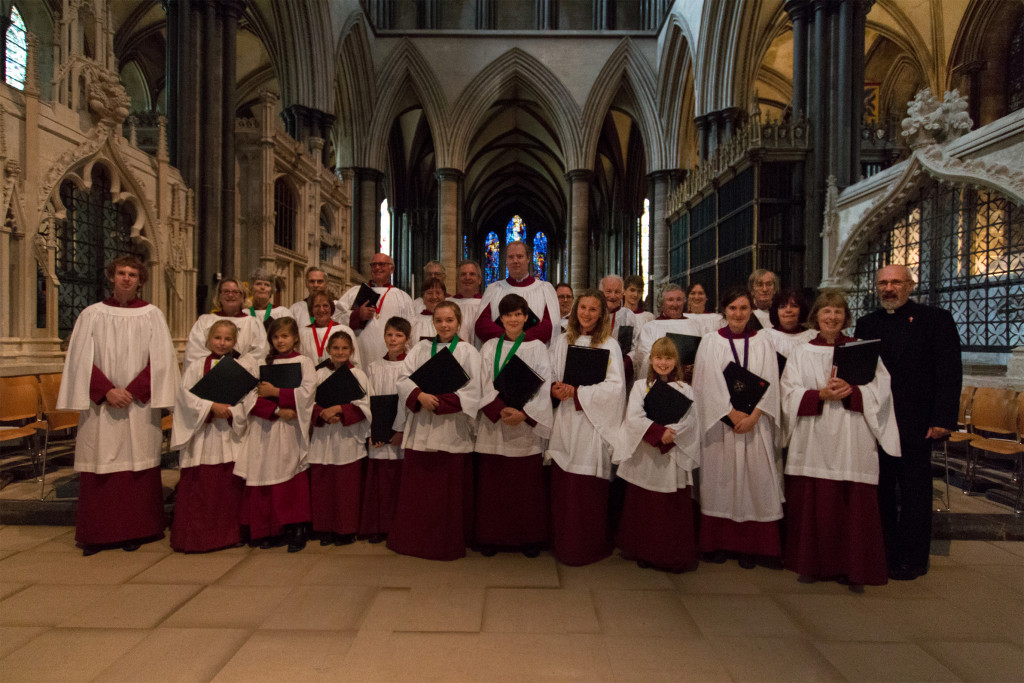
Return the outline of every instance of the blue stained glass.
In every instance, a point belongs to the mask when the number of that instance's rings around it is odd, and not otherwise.
[[[498,234],[492,231],[487,236],[484,246],[484,275],[485,285],[495,282],[499,277],[500,250],[501,246]]]
[[[548,257],[548,241],[544,232],[536,232],[533,238],[533,276],[540,280],[546,280],[546,269]]]
[[[17,8],[12,5],[10,20],[10,25],[6,33],[6,53],[5,57],[6,79],[7,84],[20,89],[24,88],[26,76],[27,48],[26,27]]]
[[[514,241],[526,240],[526,227],[524,222],[519,215],[514,215],[508,223],[506,227],[506,245]]]

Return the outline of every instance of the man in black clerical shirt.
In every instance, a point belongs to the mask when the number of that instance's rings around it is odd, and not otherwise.
[[[905,266],[889,265],[878,270],[876,284],[882,308],[859,319],[856,326],[856,338],[882,340],[881,357],[891,375],[892,392],[903,457],[892,457],[880,449],[879,499],[890,579],[911,580],[927,572],[931,536],[932,504],[931,452],[933,443],[945,439],[956,424],[962,373],[959,336],[953,319],[948,311],[910,301],[909,296],[915,284],[912,273]]]

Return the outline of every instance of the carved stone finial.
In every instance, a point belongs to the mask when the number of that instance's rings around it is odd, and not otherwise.
[[[90,72],[90,78],[88,82],[88,104],[90,109],[102,121],[114,125],[123,123],[128,115],[131,103],[125,89],[116,73],[88,63],[86,67]]]
[[[157,120],[158,131],[157,142],[157,148],[156,155],[158,160],[162,162],[169,162],[167,138],[167,119],[163,116],[159,116]]]
[[[970,131],[973,122],[967,112],[967,100],[959,94],[958,90],[949,91],[945,93],[941,102],[934,96],[928,87],[917,93],[914,99],[908,103],[908,116],[902,120],[902,134],[907,140],[911,148],[927,145],[948,142]]]

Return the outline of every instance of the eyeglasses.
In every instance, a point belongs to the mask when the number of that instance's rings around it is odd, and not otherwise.
[[[221,296],[229,295],[234,296],[241,296],[242,292],[239,290],[221,290]]]
[[[881,288],[889,286],[898,286],[911,283],[909,280],[901,280],[898,279],[894,280],[881,280],[876,283],[877,287]]]
[[[384,268],[393,266],[393,264],[384,262],[385,263],[379,262],[371,262],[370,267],[373,268]]]

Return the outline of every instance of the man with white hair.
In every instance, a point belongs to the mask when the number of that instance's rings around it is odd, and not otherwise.
[[[479,313],[482,297],[480,286],[482,282],[482,273],[478,263],[471,260],[464,260],[459,264],[457,272],[456,294],[448,299],[456,302],[459,306],[462,313],[462,323],[458,337],[480,348],[481,344],[476,338],[475,329],[475,323]]]
[[[678,284],[666,284],[658,296],[658,309],[661,313],[657,318],[644,324],[641,331],[634,360],[636,377],[642,378],[647,376],[650,351],[655,341],[671,333],[699,337],[719,329],[720,323],[715,318],[708,316],[695,317],[683,315],[686,299],[684,291]],[[688,382],[692,366],[684,365],[683,370]]]
[[[634,313],[623,305],[624,297],[624,281],[620,276],[612,274],[601,279],[599,288],[605,296],[611,323],[610,336],[618,342],[623,352],[623,362],[625,373],[627,393],[631,389],[634,376],[634,367],[641,330],[641,325]]]
[[[539,322],[525,331],[525,341],[537,339],[549,345],[552,338],[553,329],[560,317],[557,297],[553,286],[548,282],[534,278],[529,271],[531,261],[529,247],[522,241],[514,241],[506,247],[506,265],[509,275],[507,279],[497,281],[488,286],[484,293],[475,327],[476,335],[481,344],[504,333],[504,329],[501,325],[498,310],[499,303],[506,294],[515,293],[526,299],[531,313],[536,316]]]
[[[394,261],[388,254],[378,253],[372,256],[368,286],[380,296],[374,304],[364,303],[358,307],[353,304],[361,287],[351,287],[335,304],[336,312],[334,317],[346,322],[356,333],[362,361],[367,366],[375,360],[383,358],[387,351],[384,336],[385,324],[393,316],[399,316],[411,322],[415,317],[412,301],[408,294],[392,285],[391,280],[394,269]]]
[[[780,280],[776,274],[766,269],[757,269],[751,273],[748,279],[748,289],[753,297],[753,312],[763,329],[772,329],[769,313],[774,296],[780,291]]]
[[[903,457],[892,457],[879,447],[878,495],[890,578],[897,580],[912,580],[928,572],[932,517],[932,498],[931,453],[933,444],[945,439],[956,426],[962,380],[960,341],[955,322],[948,311],[908,300],[916,283],[910,269],[901,265],[888,265],[877,271],[876,282],[881,308],[860,318],[856,325],[855,338],[881,340],[880,356],[891,376],[891,389]]]

